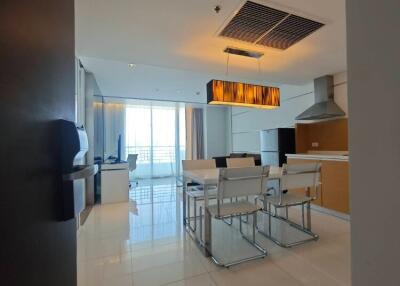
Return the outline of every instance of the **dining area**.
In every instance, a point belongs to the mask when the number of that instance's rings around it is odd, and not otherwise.
[[[228,268],[246,262],[267,257],[269,253],[268,246],[260,240],[261,236],[280,248],[291,248],[299,245],[318,240],[319,236],[312,231],[312,218],[311,203],[318,198],[318,190],[321,186],[321,164],[317,162],[294,164],[283,164],[282,167],[265,165],[265,166],[256,165],[254,158],[250,157],[243,158],[226,158],[226,167],[216,167],[215,159],[201,160],[182,160],[183,180],[182,207],[182,222],[185,230],[200,249],[203,255],[210,258],[215,265]]]

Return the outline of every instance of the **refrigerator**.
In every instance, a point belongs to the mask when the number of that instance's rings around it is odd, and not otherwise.
[[[260,145],[261,161],[262,165],[277,166],[281,167],[286,161],[286,154],[291,153],[291,154],[295,153],[295,128],[275,128],[277,129],[261,130],[260,133]],[[268,181],[268,187],[272,187],[278,189],[279,186],[277,181]]]

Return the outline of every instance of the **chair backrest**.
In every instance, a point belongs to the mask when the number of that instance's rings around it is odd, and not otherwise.
[[[228,168],[232,168],[247,167],[253,167],[255,166],[255,162],[254,157],[245,157],[243,158],[228,158],[226,159],[227,165]]]
[[[263,191],[263,181],[268,178],[269,170],[269,166],[257,166],[255,167],[231,168],[220,169],[220,172],[218,188],[218,199],[221,200],[225,198],[230,198],[235,197],[257,195],[261,195]]]
[[[189,170],[208,169],[212,169],[216,168],[216,163],[214,159],[210,159],[206,160],[182,160],[182,169],[185,171]]]
[[[129,171],[131,171],[135,170],[137,166],[136,164],[138,156],[138,154],[128,154],[127,160],[129,167]]]
[[[321,163],[308,163],[304,164],[283,164],[282,176],[280,185],[282,190],[300,188],[317,187],[320,183]]]
[[[232,158],[241,158],[246,157],[246,153],[230,153],[229,157]]]

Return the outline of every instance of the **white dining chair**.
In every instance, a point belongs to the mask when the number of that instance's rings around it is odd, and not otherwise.
[[[255,162],[254,157],[240,157],[236,158],[228,158],[226,159],[227,167],[230,168],[249,167],[253,167],[255,166]],[[229,222],[225,220],[226,223],[230,224],[232,223],[232,219],[231,218]],[[246,214],[246,218],[245,222],[247,223],[248,221],[248,217]],[[246,197],[246,200],[248,200],[248,197]],[[233,199],[234,198],[231,198],[231,202]],[[236,197],[235,199],[237,200],[238,198]]]
[[[321,168],[321,164],[317,162],[316,163],[294,164],[284,164],[282,168],[282,175],[280,181],[279,194],[272,196],[263,195],[264,205],[263,212],[267,214],[268,218],[268,232],[262,231],[259,228],[259,232],[269,238],[277,244],[283,247],[289,247],[301,244],[310,241],[318,239],[318,235],[313,233],[311,230],[311,216],[310,203],[314,200],[318,199],[320,186]],[[284,238],[278,239],[272,235],[271,224],[271,219],[272,217],[288,224],[289,227],[293,227],[305,233],[311,237],[287,243]],[[288,209],[295,206],[301,206],[301,224],[289,219]],[[278,210],[283,208],[286,210],[285,216],[278,215]],[[298,192],[293,192],[294,189],[305,189],[305,193],[304,195]],[[315,196],[312,196],[310,191],[311,187],[316,189]],[[305,208],[307,212],[307,224],[305,217]],[[272,211],[272,207],[274,207],[274,214]],[[282,192],[288,190],[285,194]]]
[[[260,251],[260,254],[231,262],[226,263],[222,263],[219,259],[212,255],[214,262],[219,265],[227,267],[247,261],[264,257],[266,256],[266,250],[256,243],[255,236],[257,221],[257,212],[263,208],[257,203],[257,199],[262,193],[263,180],[268,177],[269,167],[264,167],[259,166],[255,167],[231,168],[220,169],[219,182],[217,192],[217,200],[216,204],[210,205],[210,203],[206,209],[209,228],[207,232],[211,238],[211,228],[212,218],[221,220],[233,217],[239,217],[239,231],[244,239]],[[253,220],[252,237],[248,238],[242,231],[242,215],[253,215]],[[250,196],[255,196],[256,200],[250,203],[248,200],[236,201],[228,203],[223,203],[225,199],[230,199],[236,197],[247,197]],[[212,254],[212,241],[206,246]],[[200,207],[200,217],[203,212],[202,207]],[[200,231],[202,236],[202,224],[200,224]]]
[[[195,183],[187,182],[185,186],[186,190],[187,206],[187,212],[186,223],[191,231],[195,232],[197,228],[197,202],[204,199],[204,191],[202,186]],[[214,159],[209,159],[207,160],[182,160],[182,167],[183,171],[195,170],[204,169],[216,169],[216,163]],[[208,195],[209,199],[215,199],[217,192],[216,187],[208,189]],[[194,210],[193,208],[194,215],[192,218],[190,215],[191,208],[190,205],[190,201],[191,197],[193,200],[193,204]],[[191,225],[191,220],[194,220],[194,226]]]
[[[255,165],[255,161],[253,157],[246,157],[242,158],[227,158],[226,160],[227,166],[228,168],[247,167],[254,167]]]

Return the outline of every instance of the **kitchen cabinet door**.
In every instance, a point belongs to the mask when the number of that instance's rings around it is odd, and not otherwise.
[[[321,177],[323,192],[323,207],[337,211],[343,213],[349,213],[349,177],[348,162],[332,161],[324,161],[322,165],[322,179]]]

